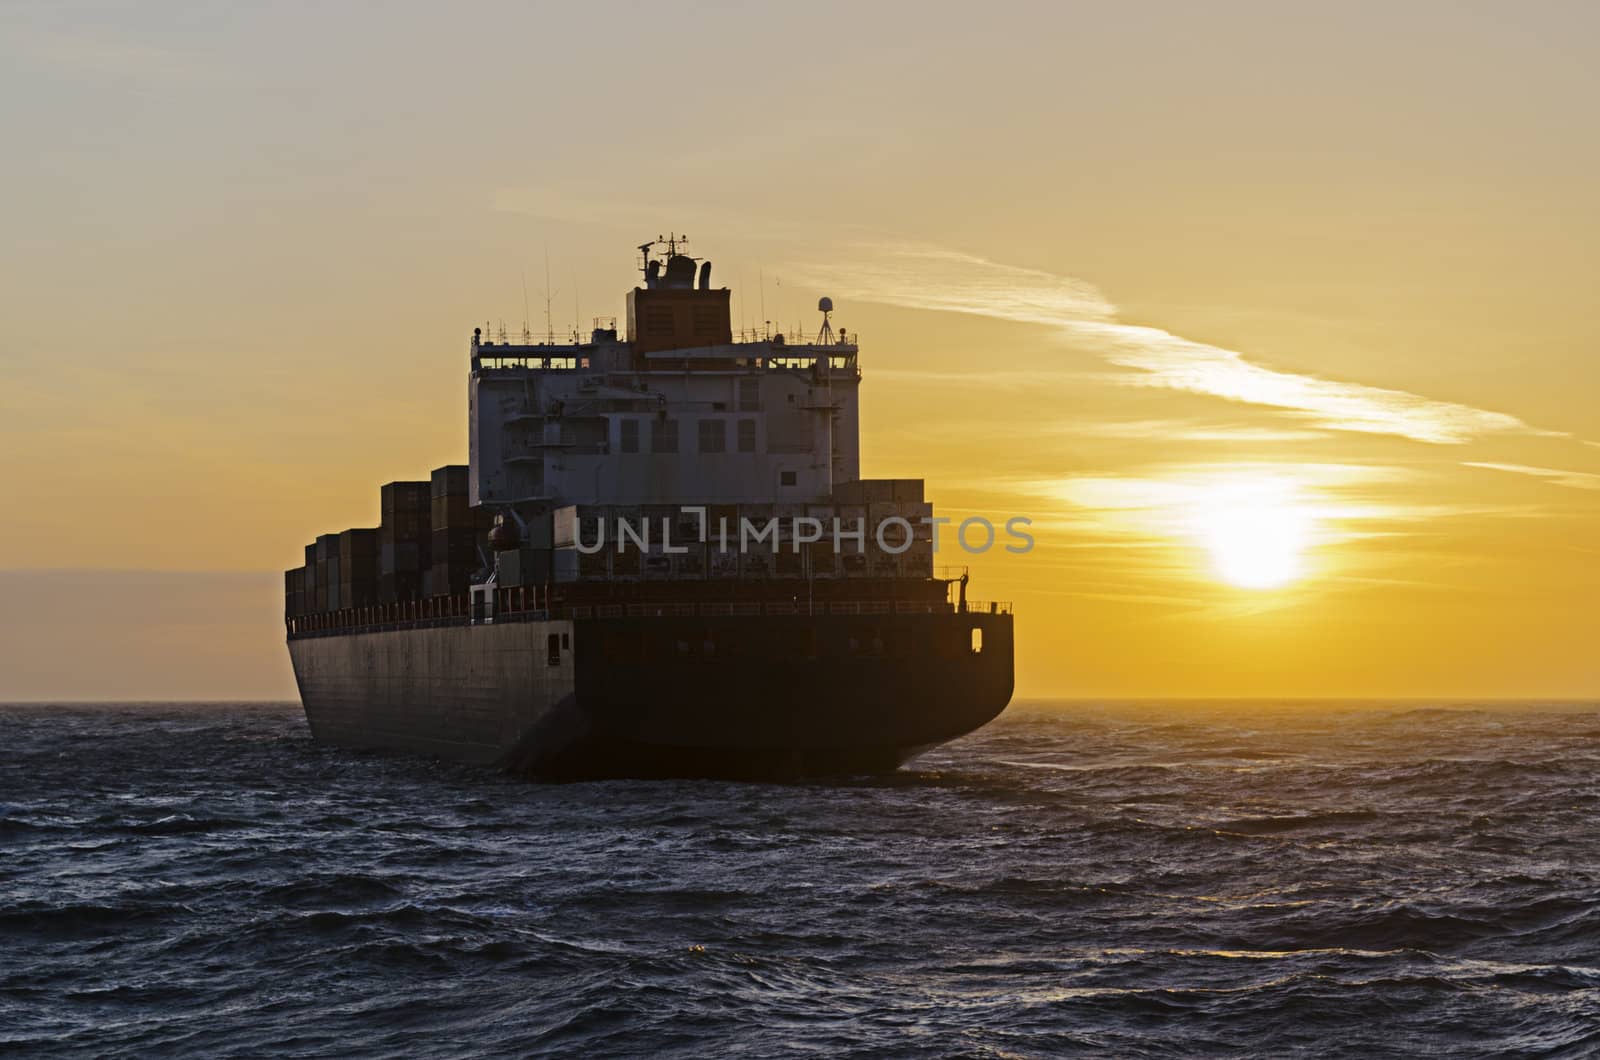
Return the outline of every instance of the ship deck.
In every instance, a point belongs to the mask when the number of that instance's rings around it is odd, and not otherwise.
[[[911,615],[916,614],[1012,614],[1011,602],[950,599],[954,582],[940,579],[878,579],[813,581],[774,579],[762,582],[674,581],[605,582],[507,588],[297,616],[285,620],[289,639],[473,624],[604,618],[646,618]]]

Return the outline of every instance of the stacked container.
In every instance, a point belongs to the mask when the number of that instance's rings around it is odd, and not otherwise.
[[[339,608],[346,609],[372,606],[378,602],[378,528],[363,529],[348,529],[338,535],[340,583],[339,596]]]
[[[397,481],[382,486],[380,506],[378,600],[386,604],[415,599],[422,595],[422,574],[431,564],[431,484],[426,481]]]
[[[318,536],[315,543],[316,559],[316,578],[315,611],[322,612],[334,610],[338,608],[338,583],[339,551],[337,534],[324,534]]]
[[[304,581],[305,567],[298,567],[285,571],[285,618],[296,618],[305,613],[303,600],[304,596]]]
[[[431,531],[429,555],[431,575],[428,591],[433,595],[462,594],[468,590],[472,576],[482,565],[479,550],[479,538],[487,528],[487,513],[472,509],[468,502],[468,468],[464,465],[450,465],[433,470],[430,485]]]
[[[610,576],[610,560],[616,546],[616,523],[610,506],[576,505],[556,509],[551,515],[551,580],[563,583],[594,580],[608,580]],[[598,544],[603,544],[599,551],[581,553],[576,546],[581,539],[585,549],[592,549]]]

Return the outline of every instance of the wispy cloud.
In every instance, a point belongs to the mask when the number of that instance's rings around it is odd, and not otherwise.
[[[1463,466],[1493,470],[1540,478],[1552,484],[1571,488],[1587,490],[1600,490],[1600,474],[1548,468],[1518,464],[1489,462],[1463,462]]]
[[[1098,530],[1171,540],[1193,536],[1197,522],[1233,505],[1291,507],[1317,528],[1316,538],[1325,541],[1351,536],[1347,529],[1351,523],[1424,518],[1439,514],[1437,510],[1397,504],[1376,495],[1377,489],[1413,481],[1415,473],[1399,467],[1324,463],[1225,462],[1150,466],[1135,474],[1077,474],[1013,483],[1020,492],[1065,504],[1096,521]]]
[[[1132,373],[1120,382],[1162,387],[1285,410],[1323,428],[1397,436],[1434,444],[1460,444],[1485,435],[1509,432],[1540,433],[1515,416],[1396,390],[1275,369],[1250,361],[1240,352],[1190,340],[1158,328],[1130,325],[1116,320],[1116,308],[1092,284],[1042,271],[1001,264],[973,255],[921,244],[859,243],[824,266],[794,266],[811,283],[865,299],[912,308],[952,311],[1060,327],[1068,338]]]
[[[1249,361],[1239,352],[1185,339],[1160,329],[1113,323],[1075,322],[1067,326],[1069,332],[1099,350],[1113,364],[1147,373],[1141,383],[1289,410],[1327,429],[1393,435],[1436,444],[1460,444],[1484,435],[1502,432],[1532,432],[1532,428],[1514,416],[1395,390],[1272,369]]]
[[[1153,439],[1168,441],[1245,443],[1268,443],[1321,440],[1330,437],[1321,430],[1282,428],[1232,423],[1214,423],[1174,418],[1089,422],[1071,422],[1047,425],[1043,429],[1044,433],[1091,438],[1146,441]]]

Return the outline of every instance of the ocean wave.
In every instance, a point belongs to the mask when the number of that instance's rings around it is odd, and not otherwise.
[[[890,776],[767,786],[681,781],[543,786],[399,755],[354,755],[312,745],[292,707],[7,708],[15,750],[0,762],[0,1049],[46,1056],[93,1055],[369,1057],[514,1055],[1127,1056],[1591,1055],[1600,1050],[1600,823],[1593,712],[1480,705],[1049,705],[1026,707]]]

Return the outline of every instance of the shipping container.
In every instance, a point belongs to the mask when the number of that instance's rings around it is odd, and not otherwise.
[[[482,565],[479,547],[480,540],[477,531],[470,528],[445,528],[434,530],[431,535],[430,566],[444,565],[477,568]]]
[[[790,542],[786,541],[773,555],[773,576],[783,578],[799,578],[804,576],[805,566],[803,554],[796,551]]]
[[[596,555],[605,555],[609,557],[610,565],[610,575],[616,580],[635,580],[642,576],[642,553],[630,543],[620,550],[610,548]]]
[[[902,504],[920,504],[924,502],[924,479],[896,479],[891,481],[892,485],[892,500]]]
[[[704,544],[709,526],[709,510],[704,511],[698,510],[707,507],[690,505],[697,510],[683,511],[684,506],[674,506],[670,524],[671,534],[671,542],[675,545]]]
[[[501,587],[541,586],[550,580],[551,566],[551,554],[549,549],[524,548],[502,551],[496,554],[497,567],[496,584]]]
[[[550,516],[552,545],[557,548],[572,547],[580,540],[586,548],[603,542],[606,547],[615,547],[616,529],[612,508],[608,506],[586,505],[574,505],[555,509]]]
[[[471,578],[474,571],[463,566],[453,566],[436,562],[431,569],[431,588],[434,595],[458,595],[466,593],[471,583]]]
[[[740,554],[736,545],[725,550],[713,545],[707,548],[707,573],[709,577],[719,579],[734,579],[740,577]]]
[[[844,482],[837,482],[832,485],[831,499],[836,505],[857,504],[866,504],[864,488],[860,480]]]
[[[429,511],[431,498],[431,483],[427,481],[395,481],[382,486],[380,492],[380,509],[386,525],[389,521],[389,515],[397,513],[425,513]]]
[[[739,530],[739,506],[730,504],[707,505],[707,542],[722,542],[724,534],[728,542],[737,542]]]
[[[591,558],[582,554],[571,548],[557,548],[551,552],[552,564],[552,580],[558,583],[565,584],[577,582],[583,579],[580,562]]]
[[[395,544],[416,543],[426,539],[432,528],[431,510],[427,507],[417,511],[385,512],[379,531],[381,543]]]
[[[840,567],[839,554],[835,551],[833,542],[830,535],[829,539],[807,545],[805,554],[806,564],[806,573],[808,577],[823,579],[831,579],[838,576]]]
[[[550,550],[554,544],[552,532],[552,519],[550,513],[542,513],[524,521],[522,530],[523,538],[520,545],[525,548]]]
[[[893,503],[895,499],[894,480],[884,479],[865,479],[860,481],[860,499],[851,502],[867,504]]]
[[[641,522],[648,535],[646,539],[648,544],[653,547],[662,545],[671,534],[678,515],[678,507],[674,505],[641,505],[640,514]]]
[[[322,534],[317,537],[315,542],[316,560],[320,563],[338,556],[338,534]]]
[[[375,571],[378,557],[378,528],[360,528],[343,531],[339,536],[339,554],[345,579],[350,581],[353,571],[365,572],[365,568],[370,567]]]
[[[404,572],[418,572],[425,566],[423,554],[424,547],[422,543],[416,542],[399,544],[385,541],[380,546],[379,574],[388,574]]]
[[[673,556],[673,575],[678,578],[691,580],[704,578],[706,574],[706,554],[705,545],[697,543],[688,547],[688,551]]]
[[[467,497],[464,493],[432,497],[430,515],[430,528],[434,531],[445,528],[472,528],[475,524],[474,510],[469,506]]]
[[[930,521],[933,517],[933,504],[924,502],[900,502],[901,515],[911,523],[914,533],[914,540],[932,540],[933,525]]]
[[[344,582],[340,587],[340,607],[345,608],[369,607],[378,603],[378,584],[375,576],[371,581]]]
[[[650,580],[659,580],[670,579],[673,573],[672,558],[661,546],[655,545],[641,554],[641,577]]]
[[[436,498],[453,495],[467,496],[469,489],[469,469],[467,465],[447,465],[433,470],[430,475],[430,498]]]
[[[400,603],[418,599],[423,596],[423,573],[415,571],[380,573],[378,584],[378,603],[383,604]]]

